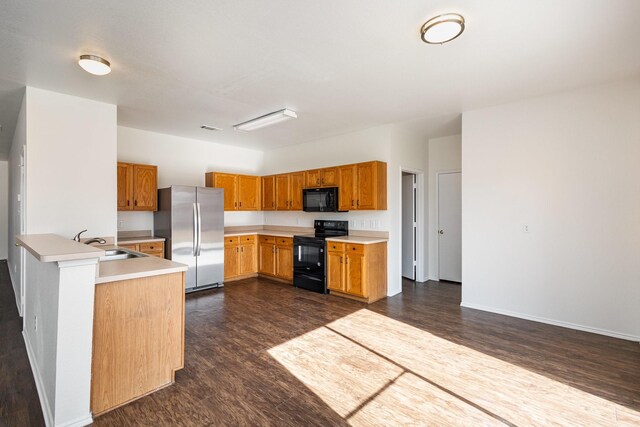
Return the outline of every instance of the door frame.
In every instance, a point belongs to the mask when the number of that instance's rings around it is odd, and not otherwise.
[[[424,185],[425,187],[425,172],[419,169],[409,168],[401,166],[398,173],[400,197],[398,199],[398,209],[400,220],[399,232],[400,240],[397,262],[398,262],[400,277],[402,279],[402,223],[402,172],[407,173],[414,174],[416,178],[416,195],[415,199],[416,209],[416,259],[415,282],[424,282],[428,280],[426,273],[424,258],[425,250],[424,246],[425,202]]]
[[[462,174],[462,169],[453,169],[451,170],[445,170],[436,172],[435,204],[435,219],[436,229],[431,231],[436,234],[435,243],[435,269],[434,276],[436,281],[440,281],[440,272],[439,243],[438,230],[440,229],[439,208],[439,188],[440,176],[442,175],[458,173]]]

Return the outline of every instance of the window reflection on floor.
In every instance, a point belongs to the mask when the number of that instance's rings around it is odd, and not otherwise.
[[[502,425],[511,423],[518,425],[640,425],[640,413],[514,365],[465,347],[366,309],[362,309],[329,324],[270,349],[268,353],[352,425]]]

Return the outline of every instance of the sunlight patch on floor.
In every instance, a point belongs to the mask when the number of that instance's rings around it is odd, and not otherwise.
[[[640,420],[639,413],[520,367],[452,342],[385,316],[363,309],[273,348],[268,353],[287,369],[334,410],[352,425],[407,425],[424,423],[446,425],[500,425],[502,420],[519,425],[633,425]]]

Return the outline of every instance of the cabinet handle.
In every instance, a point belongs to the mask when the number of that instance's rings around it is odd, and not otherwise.
[[[272,207],[276,206],[275,205],[275,202],[272,202]]]
[[[242,203],[240,201],[239,204],[240,208],[242,205]]]
[[[360,203],[358,198],[357,203],[358,208],[360,204]]]
[[[341,265],[343,262],[343,258],[341,255],[340,260]]]
[[[351,205],[353,207],[355,206],[355,202],[353,199]]]
[[[127,206],[130,206],[130,200],[127,200]]]
[[[239,248],[236,248],[236,252],[239,252]]]
[[[136,206],[137,208],[138,203],[137,205],[137,200],[134,201],[134,206]]]
[[[237,202],[234,202],[234,207],[237,207]]]
[[[244,247],[241,247],[240,250],[243,254],[244,251]]]

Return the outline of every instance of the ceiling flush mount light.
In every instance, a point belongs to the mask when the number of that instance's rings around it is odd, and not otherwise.
[[[203,125],[202,124],[201,129],[203,129],[211,131],[222,131],[222,129],[220,128],[208,125]]]
[[[430,44],[442,44],[450,41],[461,35],[465,28],[465,20],[461,15],[453,13],[436,16],[428,21],[421,27],[421,37],[424,42]]]
[[[91,74],[98,75],[105,75],[110,73],[111,69],[109,61],[98,56],[92,55],[81,55],[79,59],[78,64],[86,71]]]
[[[283,109],[237,124],[233,126],[235,130],[248,131],[252,131],[287,120],[297,118],[296,112],[288,109]]]

